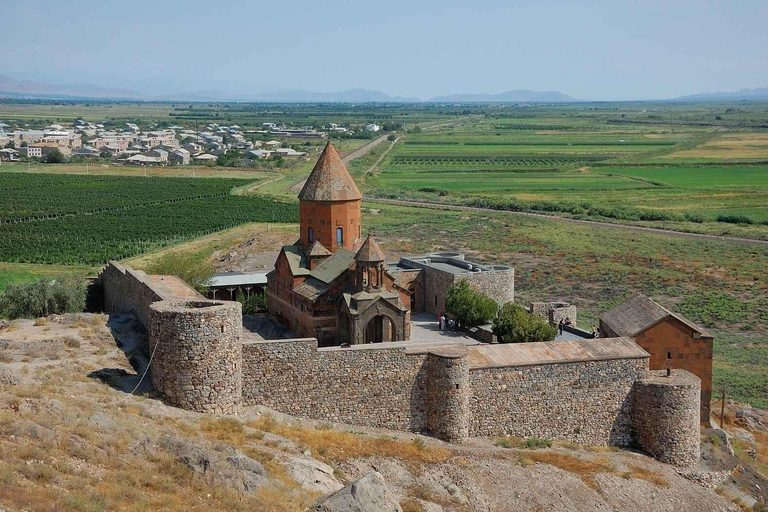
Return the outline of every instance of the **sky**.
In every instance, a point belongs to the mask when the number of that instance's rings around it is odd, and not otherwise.
[[[628,100],[669,98],[687,94],[768,87],[768,0],[693,1],[677,0],[563,2],[499,0],[451,1],[394,0],[318,1],[140,0],[116,2],[2,0],[3,19],[0,42],[5,58],[0,72],[16,79],[120,87],[150,95],[214,90],[234,96],[289,89],[329,92],[357,88],[380,90],[390,95],[422,98],[458,93],[498,93],[513,89],[558,91],[583,100]]]

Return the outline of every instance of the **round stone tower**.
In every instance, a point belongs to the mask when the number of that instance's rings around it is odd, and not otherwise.
[[[175,406],[200,412],[224,414],[238,413],[242,395],[242,305],[238,302],[220,302],[200,300],[183,302],[165,301],[156,302],[150,306],[149,325],[150,353],[154,353],[151,366],[153,385],[166,401]]]
[[[427,427],[433,436],[450,442],[457,443],[465,441],[469,435],[469,400],[470,392],[468,350],[463,346],[450,346],[431,349],[427,357],[427,378],[428,396]]]
[[[674,369],[668,375],[666,370],[650,372],[647,377],[636,381],[633,391],[634,398],[633,411],[634,436],[637,445],[651,456],[663,462],[679,466],[688,466],[698,463],[700,456],[700,426],[699,415],[701,382],[699,378],[684,370]]]

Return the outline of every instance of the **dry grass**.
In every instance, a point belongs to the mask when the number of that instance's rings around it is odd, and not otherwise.
[[[400,502],[400,504],[403,512],[424,512],[425,510],[421,504],[417,501],[412,499],[406,499]]]
[[[622,474],[622,477],[626,479],[638,479],[647,481],[658,487],[670,488],[669,482],[661,476],[654,472],[636,465],[630,465],[630,469]]]
[[[44,317],[43,317],[36,319],[33,325],[36,326],[45,326],[49,324],[48,319]]]
[[[266,416],[252,422],[248,422],[248,426],[280,435],[289,439],[302,446],[306,446],[314,453],[327,462],[337,462],[356,458],[376,456],[395,458],[405,462],[417,465],[441,463],[448,460],[453,456],[453,452],[447,448],[426,446],[413,442],[407,442],[384,438],[374,438],[360,436],[346,432],[340,432],[329,430],[320,430],[304,427],[277,423],[273,418]]]
[[[587,486],[595,490],[599,490],[599,486],[594,479],[595,475],[602,473],[616,474],[616,468],[606,456],[599,456],[592,458],[585,458],[554,452],[527,452],[524,456],[534,462],[548,464],[578,476]]]

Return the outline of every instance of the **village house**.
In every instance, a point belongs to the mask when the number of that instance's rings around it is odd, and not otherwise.
[[[180,148],[175,150],[168,153],[168,162],[172,164],[181,165],[186,165],[190,163],[190,152],[183,148]]]

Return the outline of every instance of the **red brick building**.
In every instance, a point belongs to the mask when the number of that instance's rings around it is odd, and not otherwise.
[[[316,337],[320,346],[406,340],[410,337],[410,293],[387,275],[383,252],[370,234],[363,243],[361,235],[361,195],[332,144],[328,142],[300,193],[300,238],[295,244],[283,247],[276,261],[274,270],[267,275],[268,307],[270,315],[301,337]]]
[[[701,378],[701,423],[709,424],[712,380],[713,336],[706,331],[681,315],[671,312],[642,294],[638,294],[600,316],[600,336],[604,338],[624,336],[633,338],[636,343],[651,355],[649,365],[651,370],[670,368],[687,370]]]

